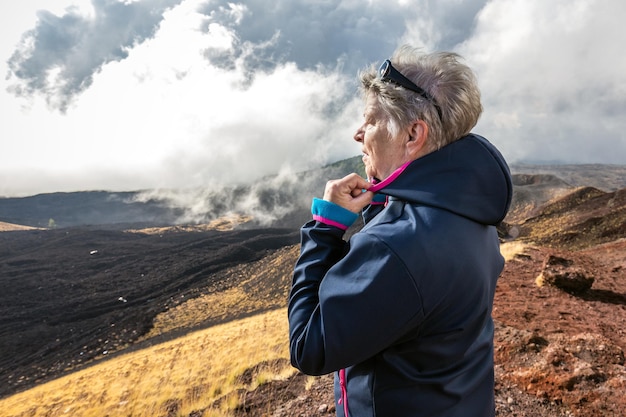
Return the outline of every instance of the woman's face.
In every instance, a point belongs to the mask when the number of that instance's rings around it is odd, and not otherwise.
[[[387,127],[387,120],[384,114],[381,110],[374,94],[369,94],[366,100],[364,114],[364,122],[357,130],[353,138],[362,145],[363,160],[366,173],[369,179],[375,178],[382,181],[389,176],[398,168],[409,160],[405,150],[404,144],[409,138],[407,133],[402,131],[395,137],[390,137]]]

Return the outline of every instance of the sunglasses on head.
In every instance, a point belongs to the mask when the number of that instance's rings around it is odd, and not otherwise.
[[[440,120],[442,121],[442,112],[440,107],[437,103],[433,96],[431,96],[428,92],[414,84],[412,81],[407,78],[392,66],[391,61],[387,59],[383,62],[378,71],[379,78],[385,82],[392,82],[418,94],[428,101],[432,103],[436,110]]]

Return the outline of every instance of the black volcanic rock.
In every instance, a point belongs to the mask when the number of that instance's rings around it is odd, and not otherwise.
[[[194,295],[198,290],[219,291],[238,284],[220,278],[219,271],[232,266],[260,259],[269,251],[297,243],[300,235],[293,229],[259,229],[155,234],[151,235],[118,231],[83,228],[0,232],[0,352],[0,398],[62,374],[71,368],[75,369],[97,358],[105,357],[128,346],[150,329],[154,316]]]

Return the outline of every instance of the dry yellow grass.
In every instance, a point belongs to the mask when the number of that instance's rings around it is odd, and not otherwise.
[[[293,245],[275,251],[271,254],[257,261],[246,264],[241,264],[223,271],[221,275],[229,277],[230,282],[236,282],[237,286],[218,292],[200,295],[157,315],[153,320],[153,328],[141,339],[148,339],[182,328],[191,328],[206,323],[207,319],[217,322],[224,322],[235,317],[240,317],[255,314],[261,311],[283,307],[286,303],[293,264],[299,252],[299,245]]]
[[[30,230],[41,229],[39,228],[15,224],[3,222],[0,222],[0,232],[9,231]]]
[[[205,224],[185,225],[161,227],[155,227],[139,229],[130,229],[126,232],[150,234],[158,234],[174,232],[193,232],[214,230],[223,231],[231,230],[240,225],[251,221],[254,218],[248,215],[236,214],[230,214],[211,221]]]
[[[523,254],[526,249],[528,245],[525,243],[517,241],[513,241],[511,242],[505,242],[500,245],[500,251],[502,255],[505,259],[505,261],[509,261],[513,259],[518,255]]]
[[[285,308],[192,333],[178,339],[118,357],[7,398],[0,401],[0,409],[3,416],[11,417],[42,416],[118,416],[151,417],[165,415],[172,411],[179,416],[188,416],[193,410],[205,410],[204,417],[228,416],[240,402],[240,388],[249,389],[275,378],[286,378],[295,372],[288,364],[288,327]],[[271,363],[270,368],[256,374],[251,381],[242,381],[241,374],[261,363]]]
[[[231,315],[233,310],[228,308],[236,308],[241,315],[263,310],[267,307],[267,302],[263,300],[259,300],[251,297],[240,288],[236,287],[214,294],[207,294],[190,300],[179,306],[173,308],[156,316],[153,322],[153,327],[141,340],[147,339],[184,327],[191,327],[202,324],[208,316],[219,321],[226,320]]]

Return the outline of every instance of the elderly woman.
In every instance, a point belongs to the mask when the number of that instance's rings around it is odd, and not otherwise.
[[[312,200],[313,220],[301,228],[301,253],[294,270],[288,309],[290,329],[290,351],[292,364],[306,374],[319,375],[336,371],[335,388],[338,416],[476,416],[494,416],[493,322],[491,314],[496,283],[505,262],[500,254],[496,225],[505,218],[513,191],[508,167],[498,150],[483,137],[470,133],[482,111],[479,92],[474,74],[455,53],[424,54],[404,45],[388,60],[359,74],[365,103],[364,120],[353,137],[361,145],[367,180],[355,174],[327,183],[323,199]],[[361,212],[366,225],[345,242],[344,231],[357,219]]]

